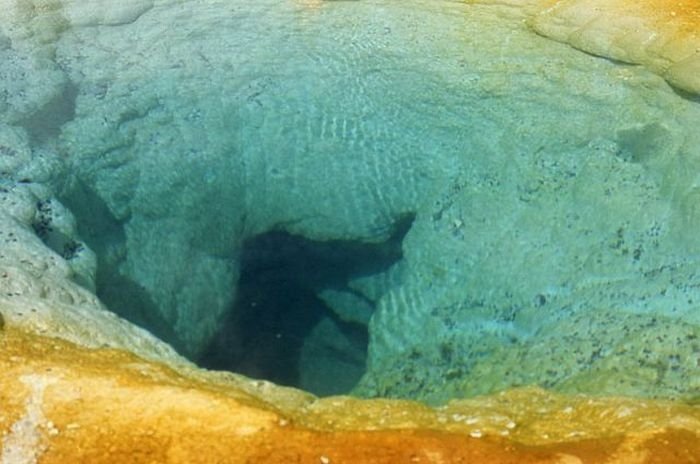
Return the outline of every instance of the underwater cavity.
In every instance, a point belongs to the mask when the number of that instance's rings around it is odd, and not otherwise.
[[[241,257],[241,269],[236,301],[209,346],[197,361],[201,367],[226,370],[284,385],[298,387],[318,395],[329,395],[349,392],[364,373],[368,340],[367,323],[376,303],[371,298],[352,288],[352,281],[384,272],[402,258],[401,243],[414,218],[410,217],[400,221],[390,239],[381,243],[363,243],[355,241],[315,241],[283,232],[268,232],[245,241]]]

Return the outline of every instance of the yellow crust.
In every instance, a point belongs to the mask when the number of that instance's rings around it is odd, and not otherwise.
[[[115,349],[89,350],[60,340],[24,333],[12,328],[0,334],[0,434],[0,457],[8,464],[16,462],[63,463],[332,463],[466,463],[638,463],[649,462],[683,463],[700,462],[700,410],[697,406],[619,398],[566,397],[534,389],[515,390],[494,396],[456,402],[437,410],[406,401],[362,400],[341,397],[319,400],[300,392],[231,375],[195,370],[179,372]]]

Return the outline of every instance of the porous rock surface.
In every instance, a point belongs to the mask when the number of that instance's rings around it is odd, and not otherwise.
[[[15,183],[8,182],[0,185],[0,311],[4,327],[12,327],[51,337],[57,337],[92,348],[111,347],[132,350],[147,358],[172,362],[176,365],[188,365],[187,361],[179,357],[173,349],[147,332],[119,318],[103,306],[91,290],[96,264],[94,254],[75,234],[72,215],[54,198],[47,197],[47,188],[39,184]],[[61,240],[41,240],[42,233],[49,237],[60,236]],[[59,244],[60,248],[50,248]]]

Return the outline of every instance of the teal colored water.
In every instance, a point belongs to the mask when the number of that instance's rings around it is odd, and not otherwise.
[[[699,137],[694,128],[700,117],[699,103],[678,95],[663,79],[641,68],[590,56],[533,34],[512,10],[447,1],[260,1],[158,3],[130,24],[68,28],[57,37],[50,65],[65,80],[63,98],[51,110],[61,123],[39,116],[23,120],[36,145],[56,147],[68,168],[53,185],[77,219],[81,235],[98,256],[97,293],[110,309],[156,334],[202,365],[262,376],[324,394],[352,391],[359,395],[410,397],[434,402],[529,384],[566,391],[670,397],[695,395],[700,387],[700,327],[697,261]]]

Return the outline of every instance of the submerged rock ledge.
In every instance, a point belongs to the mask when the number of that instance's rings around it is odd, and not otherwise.
[[[0,415],[0,461],[4,464],[27,463],[179,462],[194,463],[228,462],[233,463],[396,463],[400,462],[557,463],[695,463],[700,455],[700,407],[660,401],[556,395],[537,389],[518,389],[491,396],[459,401],[434,409],[412,402],[393,400],[359,400],[346,397],[319,399],[302,392],[226,374],[188,368],[176,370],[116,349],[89,350],[66,341],[46,337],[6,326],[0,338],[0,403],[4,406]]]
[[[673,86],[693,94],[700,94],[700,1],[679,2],[666,0],[655,0],[640,2],[624,0],[473,0],[469,3],[495,4],[518,8],[528,16],[528,25],[539,34],[570,45],[586,52],[624,62],[643,65],[663,77]]]

